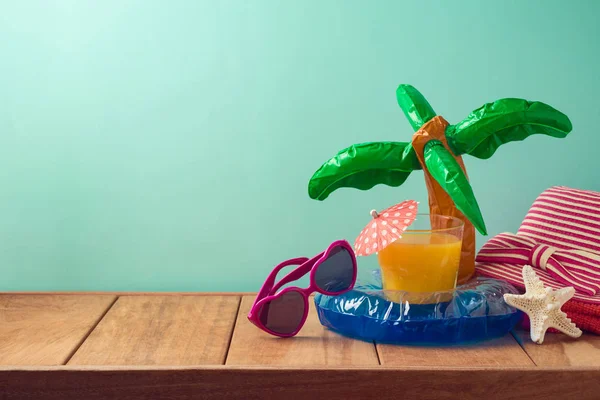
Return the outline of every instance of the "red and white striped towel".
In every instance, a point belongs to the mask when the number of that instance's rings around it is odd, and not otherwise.
[[[554,288],[573,286],[576,291],[573,299],[563,308],[576,324],[587,326],[587,329],[600,334],[600,193],[559,186],[555,186],[545,191],[536,199],[516,234],[502,233],[489,240],[481,249],[476,258],[478,274],[505,280],[519,287],[523,288],[522,269],[523,265],[532,265],[545,285]]]

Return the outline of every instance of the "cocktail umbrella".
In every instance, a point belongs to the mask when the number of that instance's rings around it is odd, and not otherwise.
[[[416,218],[418,207],[418,202],[411,200],[407,200],[386,209],[378,213],[375,209],[370,212],[373,219],[361,232],[355,242],[355,253],[359,256],[367,256],[378,252],[401,237],[403,232],[409,227]]]

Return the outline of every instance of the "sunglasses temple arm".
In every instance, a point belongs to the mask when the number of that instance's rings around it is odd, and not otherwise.
[[[316,261],[322,254],[312,259],[308,260],[308,259],[298,267],[292,271],[280,280],[271,290],[271,294],[276,292],[284,285],[288,283],[299,279],[311,271]]]
[[[309,260],[305,257],[301,257],[288,260],[277,265],[269,275],[266,280],[257,296],[256,301],[257,301],[269,295],[273,290],[273,286],[275,282],[276,277],[279,271],[284,268],[291,265],[300,265]],[[279,288],[282,285],[278,284]]]

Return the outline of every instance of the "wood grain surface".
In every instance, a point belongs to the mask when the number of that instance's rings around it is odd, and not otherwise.
[[[380,400],[403,398],[481,400],[515,400],[525,398],[595,400],[600,392],[600,336],[586,335],[576,341],[559,334],[548,334],[543,345],[531,344],[526,331],[517,331],[514,335],[474,345],[444,347],[375,345],[342,337],[321,327],[313,308],[305,326],[297,337],[289,339],[274,338],[250,324],[246,317],[254,296],[203,296],[199,294],[182,296],[122,296],[116,302],[114,296],[94,295],[0,295],[0,365],[0,399],[152,399],[186,400],[191,399],[328,399],[376,398]],[[67,366],[55,365],[69,361]]]
[[[65,363],[114,302],[116,296],[73,296],[51,295],[22,295],[2,294],[0,298],[0,365],[59,365]]]
[[[240,300],[239,296],[122,296],[115,304],[71,359],[68,365],[186,365],[223,364],[225,358]]]
[[[25,399],[48,400],[80,399],[91,400],[103,399],[178,400],[280,399],[291,400],[342,400],[359,399],[396,400],[400,399],[439,400],[489,400],[556,399],[597,400],[600,392],[600,381],[597,369],[571,369],[567,370],[535,368],[499,369],[398,368],[360,369],[332,369],[244,368],[172,369],[165,367],[151,370],[93,370],[0,371],[0,393],[7,394],[7,399]]]
[[[441,347],[431,346],[404,346],[381,344],[376,344],[381,364],[385,366],[396,366],[401,367],[408,366],[431,367],[445,366],[466,367],[520,367],[533,366],[532,362],[511,334],[504,337],[470,345],[457,345]]]
[[[529,331],[520,330],[515,332],[516,337],[536,365],[540,366],[585,367],[600,367],[600,336],[589,334],[585,334],[581,337],[577,339],[573,339],[565,335],[556,333],[546,333],[543,344],[539,345],[531,341]],[[600,392],[597,397],[600,399]],[[600,369],[599,371],[599,380],[600,378]]]
[[[226,364],[230,365],[299,366],[307,365],[314,366],[378,366],[379,362],[373,343],[359,341],[346,338],[327,330],[320,324],[315,310],[313,300],[309,302],[311,308],[309,316],[301,331],[296,337],[283,339],[272,336],[260,330],[247,320],[247,315],[254,300],[254,296],[243,296]]]

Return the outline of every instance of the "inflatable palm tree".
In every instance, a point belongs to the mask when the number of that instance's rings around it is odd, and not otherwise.
[[[384,184],[395,187],[401,186],[413,170],[423,169],[429,197],[430,213],[457,217],[465,222],[459,277],[459,283],[468,280],[474,272],[475,244],[475,228],[482,234],[487,234],[485,224],[469,181],[461,155],[466,154],[482,159],[490,158],[500,146],[506,143],[523,140],[531,135],[539,133],[562,139],[572,130],[571,122],[566,115],[546,104],[513,98],[501,99],[478,108],[457,124],[451,125],[441,116],[437,115],[422,94],[410,85],[400,85],[396,91],[398,103],[415,131],[411,142],[375,142],[356,144],[340,151],[317,170],[309,181],[309,194],[312,199],[323,200],[338,188],[346,187],[367,190],[378,184]]]

